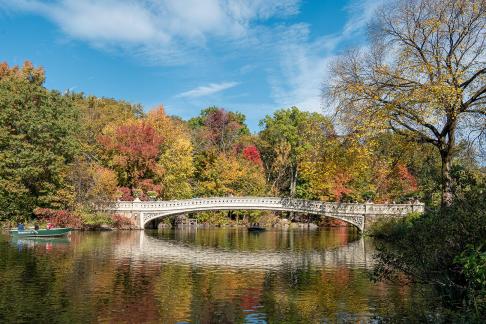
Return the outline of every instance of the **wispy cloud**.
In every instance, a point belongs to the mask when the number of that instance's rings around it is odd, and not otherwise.
[[[108,49],[119,48],[160,64],[184,64],[184,53],[194,53],[190,49],[204,47],[210,38],[225,40],[245,37],[253,22],[266,20],[272,17],[298,14],[300,0],[234,0],[230,1],[212,0],[103,0],[53,0],[49,1],[37,0],[0,0],[0,6],[5,10],[23,11],[43,16],[55,23],[66,36],[88,42],[95,47]]]
[[[297,106],[302,109],[313,111],[324,111],[328,108],[323,106],[321,95],[322,87],[329,77],[329,65],[346,43],[352,38],[354,46],[360,46],[359,37],[363,35],[366,28],[378,6],[383,4],[384,0],[353,0],[347,7],[349,18],[340,32],[335,34],[325,35],[312,40],[309,36],[310,32],[309,26],[304,24],[291,26],[286,32],[281,34],[282,40],[276,44],[275,49],[281,54],[278,58],[278,66],[268,73],[268,81],[270,85],[272,98],[279,107]]]
[[[376,8],[386,0],[349,0],[347,5],[348,19],[339,33],[327,34],[323,30],[319,38],[310,24],[280,20],[276,23],[266,24],[266,20],[276,17],[283,18],[298,14],[302,0],[102,0],[0,0],[0,10],[22,11],[42,16],[52,21],[67,38],[83,41],[97,48],[134,57],[158,65],[187,65],[188,61],[200,67],[201,62],[208,62],[207,67],[216,58],[216,64],[226,79],[233,80],[249,74],[253,77],[259,74],[269,85],[270,95],[266,102],[257,104],[279,108],[295,105],[307,110],[321,111],[321,87],[328,75],[328,65],[335,55],[350,41],[357,45],[357,39],[361,37]],[[178,94],[174,98],[200,98],[209,96],[237,86],[237,82],[209,83]],[[235,62],[243,61],[244,65],[236,70],[240,75],[226,73],[224,60]]]
[[[222,83],[212,83],[208,85],[196,87],[196,88],[181,93],[176,96],[178,98],[192,98],[208,96],[234,87],[238,85],[238,82],[224,82]]]

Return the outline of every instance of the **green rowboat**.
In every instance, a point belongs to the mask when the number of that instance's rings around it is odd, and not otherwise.
[[[53,228],[51,229],[37,229],[39,230],[31,229],[26,229],[22,231],[17,231],[19,230],[15,229],[10,230],[10,234],[13,236],[18,237],[59,237],[67,235],[71,232],[72,228]]]

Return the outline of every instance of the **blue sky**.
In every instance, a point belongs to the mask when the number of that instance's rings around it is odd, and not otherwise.
[[[258,121],[275,110],[295,105],[305,110],[323,112],[320,94],[321,83],[327,79],[329,62],[346,48],[363,46],[366,25],[381,0],[136,0],[0,0],[0,61],[6,61],[10,64],[20,64],[27,59],[46,68],[48,88],[73,91],[125,100],[143,105],[147,111],[157,105],[163,104],[169,114],[189,118],[198,114],[201,109],[213,105],[245,113],[250,127],[253,131],[258,130]]]

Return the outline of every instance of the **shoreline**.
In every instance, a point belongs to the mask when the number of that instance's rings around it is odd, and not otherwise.
[[[88,232],[96,232],[119,231],[130,231],[153,230],[178,229],[200,229],[223,228],[247,228],[248,224],[211,224],[201,223],[203,224],[191,225],[170,225],[160,226],[157,228],[147,228],[143,229],[139,228],[121,228],[111,227],[107,225],[102,225],[90,228],[72,228],[73,231]],[[286,224],[276,224],[267,226],[263,225],[266,229],[275,229],[288,230],[293,229],[310,230],[314,230],[326,228],[347,227],[353,227],[346,225],[333,225],[327,224],[320,226],[314,223],[309,223],[293,222]],[[16,227],[5,226],[5,224],[0,223],[0,232],[8,232]],[[35,227],[28,225],[26,229]]]

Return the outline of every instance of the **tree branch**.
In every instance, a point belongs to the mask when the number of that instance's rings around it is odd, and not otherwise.
[[[461,89],[462,88],[465,88],[471,83],[478,77],[483,74],[486,74],[486,67],[478,71],[470,78],[464,82],[460,84]]]

